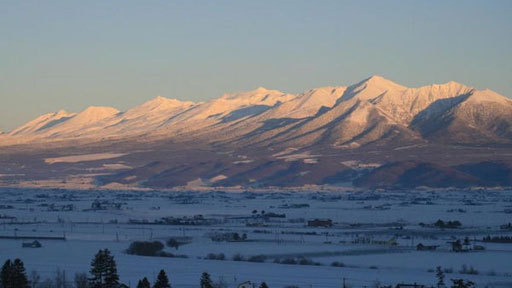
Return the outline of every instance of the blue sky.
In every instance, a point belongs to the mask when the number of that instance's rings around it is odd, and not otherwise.
[[[376,73],[406,86],[419,86],[453,80],[479,88],[489,88],[507,96],[512,95],[512,1],[431,1],[279,1],[191,1],[85,1],[1,0],[0,8],[0,130],[9,130],[40,114],[60,110],[79,111],[90,105],[113,106],[122,110],[141,103],[158,95],[185,100],[202,101],[217,97],[226,92],[254,89],[259,86],[295,93],[311,88],[328,85],[349,85]]]

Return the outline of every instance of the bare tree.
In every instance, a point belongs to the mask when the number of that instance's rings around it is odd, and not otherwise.
[[[41,281],[40,276],[38,272],[34,270],[35,271],[32,271],[30,275],[30,279],[31,287],[34,288],[39,288],[39,282]]]
[[[88,278],[86,273],[76,273],[74,279],[75,284],[75,288],[88,288]]]

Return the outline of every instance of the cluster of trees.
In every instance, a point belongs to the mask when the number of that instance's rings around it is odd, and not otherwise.
[[[23,262],[19,259],[13,260],[15,261],[7,260],[2,267],[0,274],[1,283],[1,287],[6,288],[26,288],[30,287],[26,274]]]
[[[205,272],[203,272],[201,276],[200,283],[200,288],[221,288],[225,286],[222,284],[214,284],[209,273]],[[262,282],[259,286],[259,288],[269,288],[266,282]]]
[[[451,279],[452,284],[451,288],[471,288],[475,287],[475,283],[471,281],[462,279]],[[436,269],[437,287],[438,288],[447,288],[446,284],[445,283],[445,274],[443,270],[439,265]]]
[[[212,260],[225,260],[225,254],[223,253],[216,254],[214,253],[209,253],[205,258],[205,259]]]
[[[127,285],[120,283],[115,260],[111,253],[108,249],[98,251],[91,262],[90,277],[83,273],[79,273],[75,275],[75,288],[128,288]],[[28,280],[23,262],[18,258],[13,261],[7,260],[2,267],[0,278],[0,288],[21,288],[54,287],[61,288],[72,287],[65,281],[65,277],[59,269],[55,282],[49,280],[39,284],[39,276],[33,274],[32,281]],[[151,286],[146,277],[138,283],[137,288],[171,288],[168,278],[164,270],[161,270],[155,283]]]
[[[461,222],[457,220],[451,221],[444,221],[440,219],[438,220],[432,224],[426,224],[422,222],[421,222],[418,224],[422,227],[434,227],[444,229],[454,229],[459,228],[463,225],[462,224]]]
[[[131,243],[129,247],[126,251],[127,254],[143,256],[171,257],[186,258],[186,255],[177,255],[164,251],[164,246],[162,242],[158,241],[136,241]],[[180,244],[178,244],[175,247],[177,250]],[[168,246],[174,245],[174,243],[168,244]]]
[[[294,257],[289,257],[285,258],[278,258],[274,259],[274,263],[282,264],[295,265],[311,265],[320,266],[321,264],[322,263],[315,262],[312,260],[308,258],[302,257],[292,258]]]
[[[462,226],[461,222],[457,220],[453,221],[446,221],[446,222],[440,219],[434,223],[435,228],[436,227],[444,229],[447,228],[453,229],[458,228]]]
[[[160,241],[155,241],[151,242],[147,241],[136,241],[131,243],[129,247],[126,251],[126,253],[134,255],[147,256],[159,256],[163,252],[164,246]]]
[[[137,288],[171,288],[171,286],[168,278],[164,270],[161,270],[158,275],[156,282],[155,282],[152,287],[149,281],[145,276],[141,281],[140,279],[137,285]]]
[[[247,240],[247,234],[245,233],[243,233],[241,237],[239,234],[240,233],[235,232],[233,235],[233,240],[236,241],[243,241]]]
[[[108,249],[98,251],[91,264],[90,274],[93,276],[89,280],[88,284],[89,284],[88,288],[120,288],[127,287],[126,285],[119,283],[119,277],[117,272],[116,263],[113,257]],[[137,288],[171,288],[169,279],[164,270],[162,269],[159,273],[156,282],[151,286],[147,278],[145,277],[138,282]]]
[[[489,234],[489,236],[483,237],[483,242],[503,243],[512,243],[512,237],[508,236],[495,236],[491,237]]]

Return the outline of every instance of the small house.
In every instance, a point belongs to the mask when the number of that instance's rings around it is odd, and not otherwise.
[[[421,243],[420,243],[416,246],[418,252],[419,251],[432,251],[437,249],[437,246],[433,245],[424,245]]]
[[[42,246],[40,242],[36,240],[32,241],[34,242],[26,242],[22,243],[22,247],[25,248],[41,248]]]

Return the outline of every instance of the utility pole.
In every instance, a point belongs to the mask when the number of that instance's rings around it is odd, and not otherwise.
[[[346,288],[346,279],[347,278],[343,277],[343,288]]]

